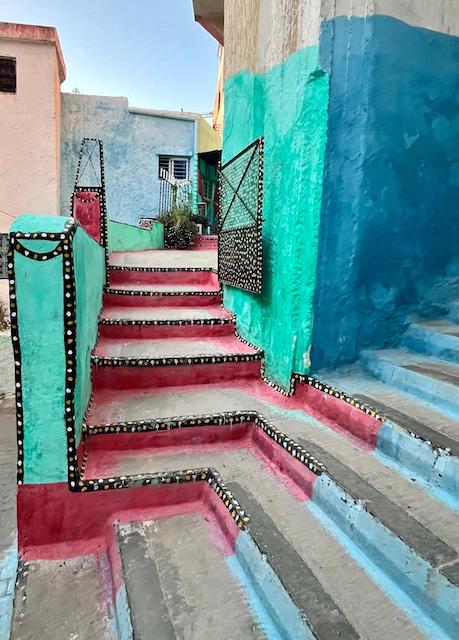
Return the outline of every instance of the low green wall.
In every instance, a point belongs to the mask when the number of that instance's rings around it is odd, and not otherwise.
[[[151,250],[164,248],[164,229],[162,224],[158,222],[153,222],[152,229],[150,230],[123,223],[118,222],[108,219],[108,228],[109,252],[128,251]]]
[[[18,441],[23,428],[22,443],[18,443],[19,467],[23,467],[23,483],[67,482],[67,433],[69,416],[74,418],[76,442],[80,439],[82,419],[90,395],[90,354],[97,336],[97,319],[101,307],[104,278],[104,250],[77,225],[75,233],[68,231],[68,218],[22,215],[14,223],[9,231],[20,234],[16,240],[23,248],[21,253],[15,249],[13,253],[13,287],[11,291],[16,303],[16,316],[12,316],[12,328],[13,344],[20,345],[15,354],[16,369],[20,372],[17,400],[22,407],[17,405],[18,417]],[[66,403],[66,370],[70,362],[73,367],[76,361],[74,403]],[[65,348],[64,313],[67,322],[76,328],[76,345]],[[64,284],[73,281],[75,285],[75,307],[70,296],[64,296]],[[69,261],[69,256],[73,257],[74,270],[63,265],[63,260]],[[41,254],[60,250],[44,260]],[[40,237],[51,233],[56,235],[54,240]],[[18,339],[15,344],[15,331]]]

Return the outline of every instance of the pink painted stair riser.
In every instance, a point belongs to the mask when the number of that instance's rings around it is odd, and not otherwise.
[[[209,285],[218,290],[219,285],[217,275],[211,271],[175,271],[171,270],[157,271],[138,271],[126,269],[121,270],[110,268],[110,284],[115,288],[119,285],[139,284],[144,283],[153,285],[157,284],[166,285],[185,285],[189,284],[196,285]]]
[[[170,296],[164,295],[156,295],[122,294],[112,293],[109,291],[104,294],[103,302],[105,306],[155,307],[162,307],[167,306],[171,307],[196,306],[203,307],[201,306],[218,305],[221,303],[221,293],[216,291],[214,294],[206,295],[201,295],[195,293],[191,295],[184,292],[177,295]]]
[[[109,366],[97,365],[93,370],[93,384],[95,389],[124,389],[153,388],[185,385],[192,380],[197,384],[204,384],[217,381],[229,381],[235,378],[256,378],[260,376],[260,360],[245,362],[233,362],[202,364],[156,366],[152,367],[138,366]]]
[[[234,323],[230,322],[226,324],[216,324],[210,325],[198,324],[154,325],[150,324],[122,325],[108,325],[101,324],[99,327],[99,333],[100,337],[123,339],[155,339],[178,338],[184,339],[199,338],[210,338],[230,336],[234,334]]]

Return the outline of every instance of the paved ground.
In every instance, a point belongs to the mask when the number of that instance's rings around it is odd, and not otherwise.
[[[16,535],[16,448],[15,415],[12,400],[7,399],[0,402],[0,522],[0,564],[2,557],[15,541]]]
[[[44,560],[29,562],[27,575],[18,577],[20,583],[16,598],[12,632],[12,637],[17,640],[113,640],[107,606],[107,594],[104,589],[101,571],[96,556],[60,561]]]
[[[9,640],[7,632],[11,615],[13,593],[14,589],[17,557],[16,512],[16,449],[15,416],[11,399],[0,401],[0,640]]]
[[[0,399],[5,396],[12,396],[14,392],[14,369],[13,354],[11,342],[11,337],[9,332],[0,332]]]

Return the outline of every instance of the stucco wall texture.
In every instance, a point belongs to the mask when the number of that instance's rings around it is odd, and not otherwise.
[[[21,372],[23,396],[24,443],[24,483],[63,482],[67,480],[66,456],[65,395],[64,303],[63,288],[62,255],[46,261],[32,260],[16,252],[14,257],[19,334],[21,353]],[[77,373],[75,385],[75,416],[77,439],[81,431],[81,422],[90,394],[90,354],[97,336],[97,318],[101,306],[102,290],[105,274],[103,249],[79,227],[74,237],[73,247],[76,288],[77,337]],[[12,224],[12,231],[31,232],[61,232],[68,218],[59,216],[47,217],[22,215]],[[25,247],[38,253],[52,250],[59,243],[47,240],[22,240]]]
[[[175,119],[130,111],[127,98],[107,97],[63,93],[61,127],[62,149],[61,172],[61,211],[69,211],[71,194],[73,190],[80,146],[83,137],[99,138],[103,141],[108,215],[114,220],[137,225],[140,217],[151,217],[157,214],[159,198],[158,159],[159,154],[195,158],[195,121]],[[191,161],[190,176],[194,176],[194,167]]]
[[[321,64],[331,77],[328,134],[315,308],[312,362],[315,369],[328,368],[354,361],[363,348],[397,345],[411,315],[428,309],[427,301],[436,285],[459,279],[459,224],[457,215],[459,192],[457,139],[459,135],[459,38],[408,24],[392,17],[374,15],[364,19],[340,17],[322,24],[321,45]],[[429,23],[429,17],[439,19],[427,5],[425,15],[419,11],[421,3],[413,3],[419,12],[413,14],[414,23]],[[456,22],[448,25],[449,31],[458,31],[459,13],[456,9]],[[446,296],[443,302],[447,304],[448,286],[443,286]]]
[[[433,4],[424,0],[402,3],[389,0],[267,0],[226,0],[225,5],[225,119],[223,157],[227,161],[258,135],[264,135],[266,147],[263,214],[264,292],[258,297],[225,286],[225,302],[237,314],[241,335],[265,349],[268,377],[287,387],[291,372],[310,369],[310,346],[313,370],[356,360],[361,348],[397,342],[408,315],[419,307],[439,280],[458,277],[459,234],[456,217],[458,196],[457,163],[459,48],[459,3],[444,0]]]
[[[109,251],[113,252],[151,250],[164,249],[164,228],[162,224],[154,221],[151,229],[145,229],[109,220],[108,229]]]
[[[288,389],[292,371],[308,371],[312,326],[312,303],[315,285],[318,235],[321,202],[323,163],[325,149],[328,95],[328,77],[319,69],[318,44],[292,52],[305,35],[297,32],[290,37],[288,48],[279,33],[273,39],[270,25],[274,13],[280,11],[281,24],[290,30],[291,26],[284,12],[288,4],[292,10],[296,4],[291,1],[278,4],[276,0],[260,4],[256,2],[241,3],[237,0],[224,5],[231,18],[225,17],[225,47],[240,53],[239,62],[227,53],[225,59],[230,61],[225,84],[225,100],[228,107],[225,111],[223,161],[227,160],[260,135],[265,137],[263,224],[263,292],[260,297],[229,286],[224,286],[224,302],[237,315],[238,329],[242,336],[265,350],[266,375]],[[253,68],[257,68],[256,52],[264,51],[268,60],[284,59],[263,72],[254,73]],[[244,30],[248,24],[236,17],[239,11],[250,14],[249,22],[257,31],[246,40]],[[250,68],[231,75],[235,66],[246,65]],[[238,49],[237,44],[245,41],[245,45]]]
[[[14,216],[27,212],[54,216],[59,211],[59,166],[60,162],[59,107],[60,78],[56,49],[53,43],[22,41],[2,38],[0,29],[0,56],[16,57],[17,93],[0,93],[0,208]],[[7,232],[12,222],[12,218],[0,213],[0,232]]]

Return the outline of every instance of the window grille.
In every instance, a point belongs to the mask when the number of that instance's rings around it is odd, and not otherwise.
[[[0,92],[9,93],[16,93],[16,59],[14,58],[0,57]]]
[[[189,177],[189,159],[187,158],[164,156],[166,155],[159,155],[159,177],[161,178],[168,179],[173,178],[178,181],[186,181]],[[167,172],[168,176],[164,176],[165,172]]]

